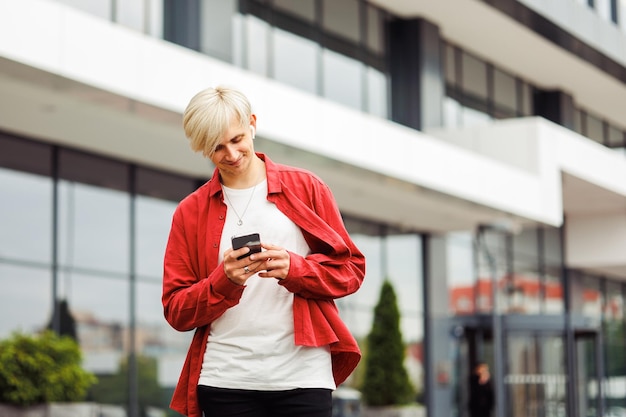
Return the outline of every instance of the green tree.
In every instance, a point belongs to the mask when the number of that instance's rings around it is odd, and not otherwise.
[[[379,299],[374,311],[374,318],[372,328],[367,339],[367,355],[365,359],[365,372],[363,385],[361,389],[365,403],[371,406],[383,406],[408,404],[413,400],[414,390],[404,366],[405,348],[400,328],[400,316],[397,304],[397,299],[392,284],[386,279],[382,286]]]
[[[79,346],[72,338],[65,336],[59,336],[50,331],[46,331],[39,335],[27,335],[20,333],[14,333],[10,338],[0,341],[0,403],[6,403],[21,406],[53,402],[71,402],[83,400],[90,385],[96,382],[96,377],[81,367],[82,356]]]

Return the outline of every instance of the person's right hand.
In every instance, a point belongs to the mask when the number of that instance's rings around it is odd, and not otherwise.
[[[240,285],[245,285],[246,281],[257,272],[258,267],[261,265],[262,261],[251,261],[250,257],[245,257],[239,260],[237,258],[244,255],[251,250],[245,246],[236,250],[230,248],[224,252],[224,261],[223,263],[224,271],[229,280],[234,283]]]

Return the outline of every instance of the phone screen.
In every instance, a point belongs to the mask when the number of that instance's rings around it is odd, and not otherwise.
[[[232,237],[232,246],[234,250],[239,249],[245,246],[250,248],[249,252],[237,258],[239,260],[249,256],[253,253],[261,252],[261,248],[260,235],[257,233],[254,233],[241,236],[236,236]]]

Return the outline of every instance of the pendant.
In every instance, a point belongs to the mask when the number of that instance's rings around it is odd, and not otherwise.
[[[242,226],[243,222],[240,218],[237,223],[238,226]]]

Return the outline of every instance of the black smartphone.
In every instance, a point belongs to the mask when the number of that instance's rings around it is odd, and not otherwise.
[[[249,256],[253,253],[261,252],[261,248],[260,235],[256,233],[240,236],[233,236],[231,240],[232,242],[232,247],[234,250],[239,249],[245,246],[250,248],[249,252],[237,258],[239,260]]]

